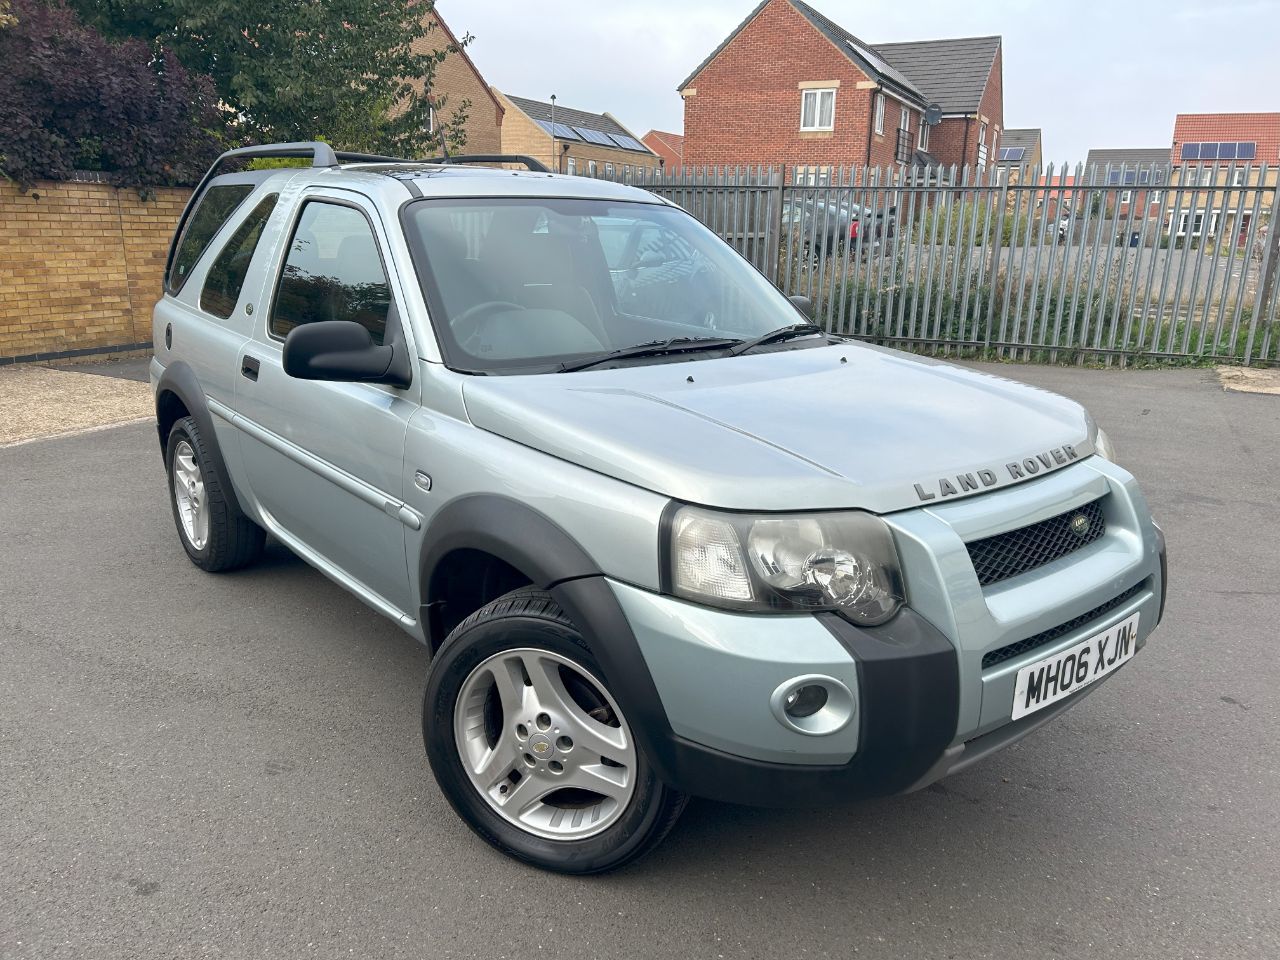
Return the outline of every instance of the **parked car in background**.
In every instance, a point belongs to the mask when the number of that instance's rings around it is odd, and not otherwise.
[[[863,255],[875,252],[884,240],[893,238],[896,231],[896,207],[878,211],[846,200],[831,200],[810,197],[787,200],[783,205],[782,224],[784,230],[792,229],[799,244],[805,248],[815,247],[824,253],[835,253],[846,243],[857,244]]]

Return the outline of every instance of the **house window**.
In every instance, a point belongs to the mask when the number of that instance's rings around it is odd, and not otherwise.
[[[1191,236],[1200,236],[1204,226],[1204,212],[1196,212],[1191,220]],[[1190,216],[1189,211],[1180,211],[1178,219],[1177,236],[1187,236],[1188,220]],[[1209,221],[1209,236],[1215,236],[1220,212],[1215,210],[1211,213]]]
[[[802,106],[801,131],[828,131],[834,128],[834,115],[835,89],[807,89],[802,91]]]
[[[428,104],[425,126],[427,133],[434,133],[436,128],[437,121],[435,108],[433,104]]]
[[[984,167],[987,159],[987,130],[988,124],[985,122],[981,122],[979,128],[978,142],[977,163],[978,167]]]
[[[1156,189],[1149,194],[1151,205],[1156,205],[1161,202],[1162,192]]]
[[[1119,199],[1120,204],[1127,204],[1131,203],[1132,193],[1130,190],[1125,190],[1121,192]]]
[[[1199,172],[1199,185],[1203,187],[1212,185],[1213,169],[1207,166],[1201,168]]]
[[[918,142],[918,148],[923,151],[927,151],[929,147],[929,135],[930,127],[924,123],[922,117],[919,129]]]
[[[1245,175],[1246,171],[1243,169],[1237,169],[1233,171],[1231,185],[1234,187],[1240,187],[1245,186]]]
[[[606,162],[605,167],[605,176],[611,179],[614,175],[614,164],[610,162]]]
[[[570,156],[567,160],[567,165],[566,170],[569,175],[576,175],[577,171],[577,167],[576,158]]]
[[[589,162],[588,171],[590,176],[594,178],[598,175],[598,166],[596,161],[592,160]]]
[[[879,135],[884,135],[885,105],[885,96],[881,93],[875,94],[874,109],[874,132]]]

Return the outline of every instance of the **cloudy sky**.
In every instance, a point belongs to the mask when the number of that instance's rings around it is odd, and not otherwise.
[[[811,4],[869,43],[997,34],[1004,37],[1005,122],[1007,127],[1040,126],[1044,131],[1046,160],[1082,160],[1090,147],[1156,147],[1169,145],[1176,112],[1280,111],[1280,62],[1275,51],[1280,0],[815,0]],[[640,136],[651,127],[680,131],[683,107],[675,88],[754,7],[756,0],[611,0],[529,3],[524,0],[438,0],[438,9],[455,32],[475,35],[469,52],[488,81],[505,92],[544,100],[554,93],[561,105],[614,114]]]

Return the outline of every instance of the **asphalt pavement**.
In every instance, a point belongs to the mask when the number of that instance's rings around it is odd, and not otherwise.
[[[207,576],[188,563],[175,537],[153,426],[138,424],[0,450],[0,958],[362,957],[767,958],[1274,958],[1280,955],[1280,554],[1280,397],[1224,393],[1208,370],[1093,371],[1008,366],[986,368],[1084,400],[1113,437],[1121,461],[1138,475],[1169,540],[1171,589],[1167,618],[1141,656],[1075,709],[1007,751],[913,796],[817,810],[774,811],[697,801],[655,855],[610,876],[569,880],[508,861],[472,836],[444,802],[422,754],[419,707],[429,659],[415,642],[276,545],[258,567],[228,576]]]

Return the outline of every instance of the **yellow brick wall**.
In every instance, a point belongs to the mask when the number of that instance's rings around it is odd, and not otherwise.
[[[0,330],[0,358],[113,347],[150,340],[150,313],[161,292],[161,279],[169,241],[189,191],[163,188],[155,191],[155,198],[144,203],[135,190],[88,183],[38,183],[23,194],[11,183],[0,181]]]
[[[487,85],[465,53],[451,53],[437,67],[434,77],[433,93],[446,98],[439,118],[446,122],[455,109],[464,101],[469,101],[468,118],[465,127],[466,137],[465,152],[472,154],[490,154],[499,152],[501,145],[500,129],[502,120],[502,111],[491,94]],[[414,43],[414,52],[439,52],[453,42],[453,36],[434,11],[427,18],[433,25],[427,36]]]

